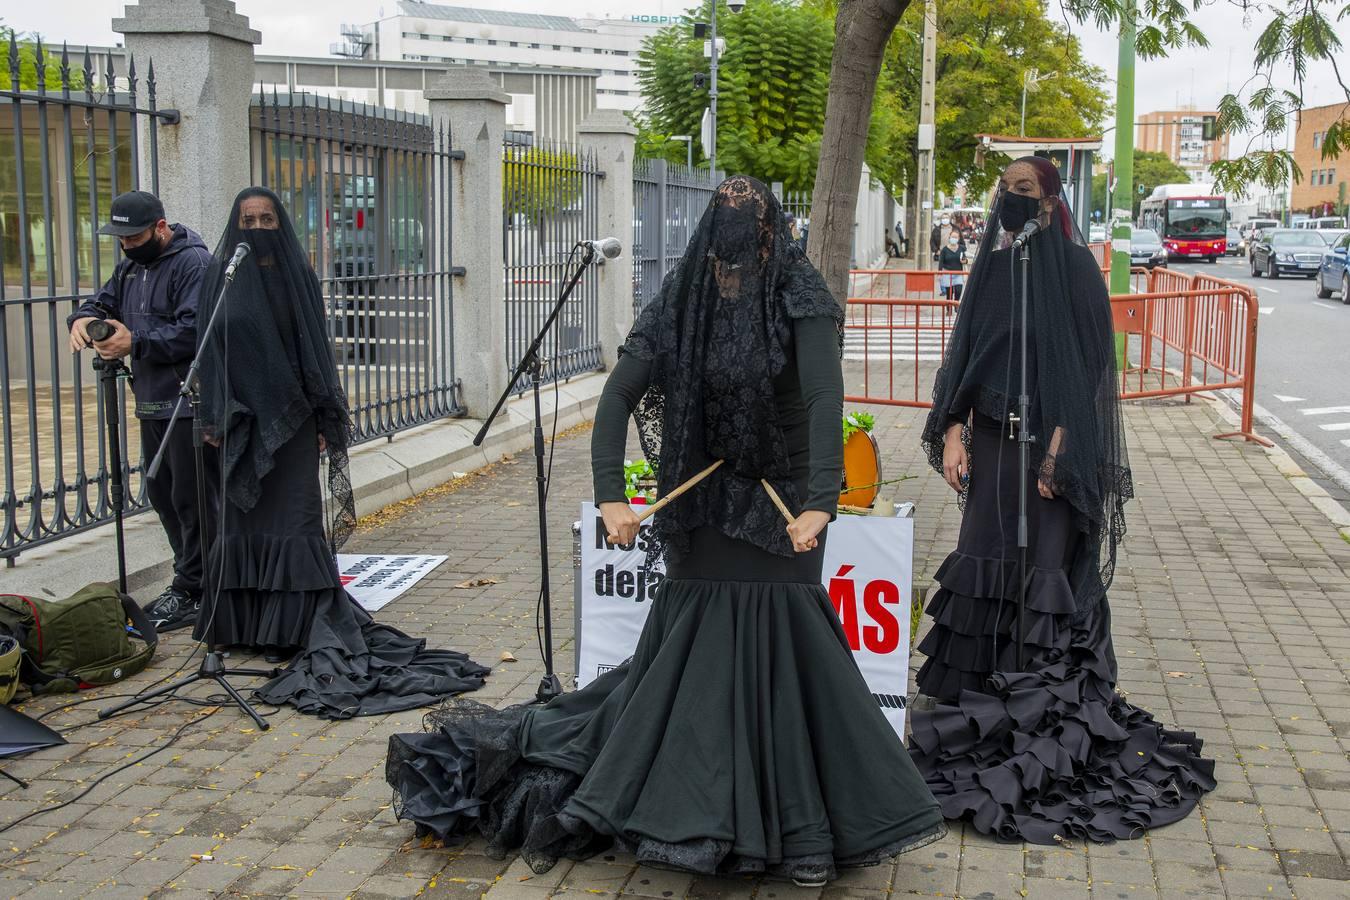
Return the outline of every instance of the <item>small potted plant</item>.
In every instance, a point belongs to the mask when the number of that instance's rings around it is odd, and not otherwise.
[[[656,500],[657,486],[656,471],[645,458],[636,461],[626,460],[624,468],[626,495],[631,505],[644,505],[652,503]]]
[[[875,416],[864,412],[854,411],[845,416],[842,423],[844,446],[844,469],[839,503],[841,507],[862,510],[870,509],[876,501],[882,481],[882,475],[879,449],[872,432],[875,426]]]

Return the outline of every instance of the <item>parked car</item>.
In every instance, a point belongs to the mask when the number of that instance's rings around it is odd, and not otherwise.
[[[1244,242],[1239,230],[1235,227],[1229,226],[1227,230],[1226,256],[1236,256],[1242,254],[1245,250]]]
[[[1321,265],[1323,252],[1328,248],[1321,233],[1307,229],[1278,228],[1259,232],[1250,248],[1249,261],[1251,275],[1255,277],[1267,276],[1275,279],[1284,274],[1298,274],[1310,278],[1316,277]]]
[[[1350,304],[1350,271],[1347,267],[1347,255],[1350,251],[1350,231],[1341,232],[1338,239],[1324,250],[1320,267],[1317,276],[1317,296],[1321,299],[1329,299],[1333,291],[1340,290],[1342,304]]]
[[[1149,229],[1133,227],[1131,231],[1130,256],[1131,260],[1131,266],[1145,266],[1150,270],[1158,266],[1167,267],[1167,253],[1156,231]]]
[[[1101,225],[1091,225],[1089,231],[1089,242],[1094,243],[1103,243],[1107,241],[1108,237],[1106,226]]]

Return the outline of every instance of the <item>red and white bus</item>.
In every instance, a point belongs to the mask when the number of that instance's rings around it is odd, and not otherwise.
[[[1158,186],[1141,204],[1138,226],[1157,231],[1170,259],[1204,259],[1212,264],[1225,254],[1227,241],[1227,213],[1225,196],[1213,194],[1206,186],[1191,184],[1169,184]]]

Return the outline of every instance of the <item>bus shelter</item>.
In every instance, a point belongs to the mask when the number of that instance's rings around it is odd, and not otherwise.
[[[1011,158],[1033,155],[1050,159],[1058,169],[1064,186],[1065,199],[1081,231],[1086,235],[1090,229],[1092,179],[1094,154],[1099,153],[1102,143],[1101,137],[1069,138],[1048,138],[977,134],[976,161],[982,164],[988,154],[1004,154]]]

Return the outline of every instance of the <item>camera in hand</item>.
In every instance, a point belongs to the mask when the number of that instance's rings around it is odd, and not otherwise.
[[[88,323],[86,327],[86,331],[91,340],[95,342],[100,342],[109,338],[114,334],[116,330],[114,326],[103,320],[93,320]]]

